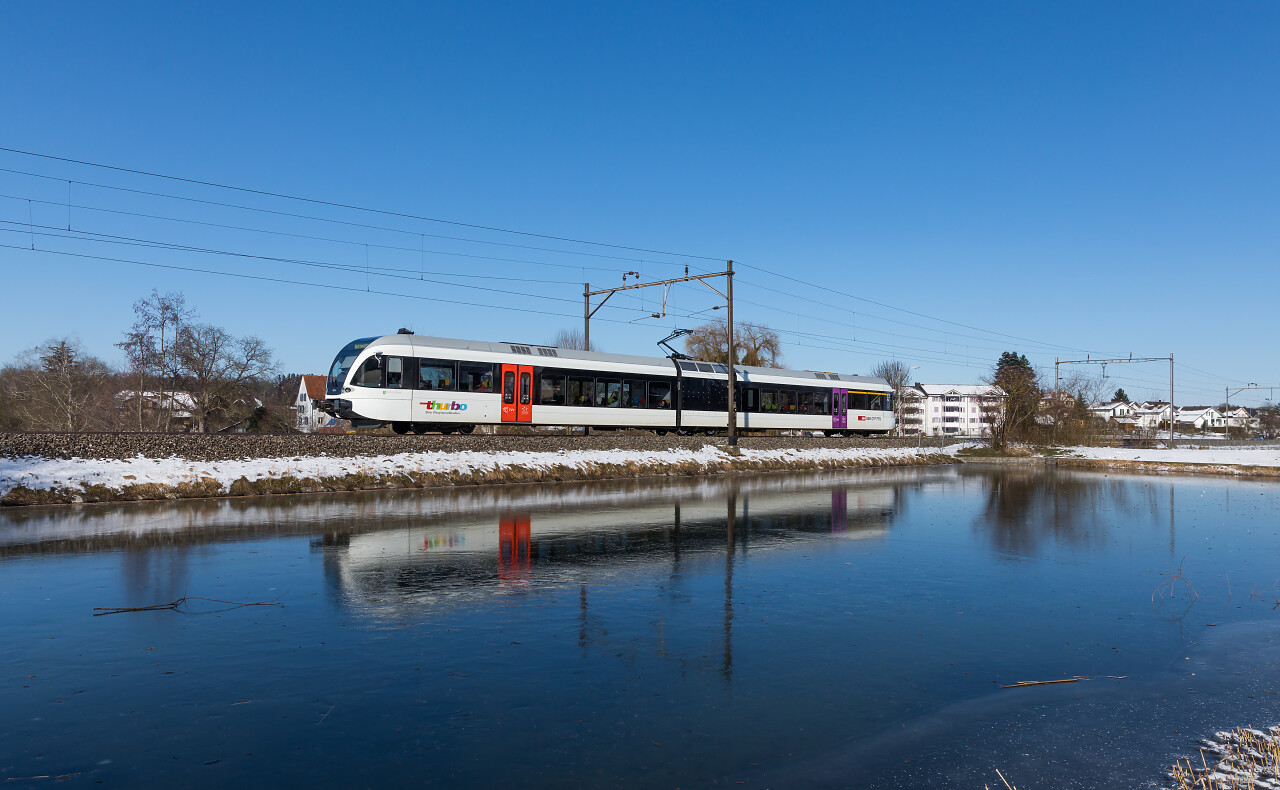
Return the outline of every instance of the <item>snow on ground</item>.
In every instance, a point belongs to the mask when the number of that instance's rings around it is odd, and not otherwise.
[[[211,478],[227,489],[234,480],[244,477],[251,481],[275,477],[326,478],[355,473],[377,476],[412,472],[444,474],[513,467],[544,469],[563,467],[587,468],[593,465],[634,463],[643,467],[668,466],[692,462],[704,465],[733,462],[747,468],[754,462],[771,463],[830,461],[853,462],[872,459],[902,459],[938,451],[934,449],[798,448],[775,450],[742,449],[738,460],[713,447],[706,446],[697,450],[678,448],[656,451],[606,450],[576,450],[552,452],[440,452],[406,453],[382,456],[269,458],[198,462],[176,457],[166,458],[98,459],[0,458],[0,497],[19,485],[31,489],[79,488],[82,483],[113,488],[151,483],[171,485]],[[951,455],[963,445],[946,448]]]
[[[1280,448],[1272,447],[1248,448],[1212,448],[1136,449],[1089,447],[1068,447],[1063,450],[1076,457],[1095,459],[1219,465],[1243,465],[1280,467]]]

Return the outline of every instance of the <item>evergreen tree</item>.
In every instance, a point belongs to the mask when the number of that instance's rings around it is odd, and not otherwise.
[[[1004,394],[1003,407],[992,426],[992,446],[1002,450],[1008,441],[1024,438],[1034,426],[1041,396],[1037,375],[1026,356],[1015,352],[1002,352],[988,383],[1000,388]]]
[[[1129,403],[1129,398],[1122,387],[1116,390],[1113,397],[1113,402],[1118,402]]]

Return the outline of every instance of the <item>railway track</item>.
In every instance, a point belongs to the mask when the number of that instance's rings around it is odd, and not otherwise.
[[[313,456],[320,455],[366,456],[406,452],[517,451],[551,452],[573,449],[616,449],[641,451],[726,445],[725,436],[675,435],[658,436],[650,432],[631,431],[597,432],[590,436],[580,434],[512,433],[458,435],[324,434],[169,434],[126,432],[0,432],[0,457],[96,458],[179,457],[194,460],[229,460],[253,457]],[[916,439],[803,436],[740,436],[739,445],[745,448],[770,449],[813,447],[917,447]]]

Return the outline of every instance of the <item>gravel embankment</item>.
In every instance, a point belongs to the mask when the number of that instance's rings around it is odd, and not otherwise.
[[[106,459],[178,457],[194,461],[223,461],[257,458],[381,456],[400,453],[443,452],[556,452],[564,450],[620,450],[653,451],[669,449],[699,449],[705,446],[725,446],[726,437],[658,435],[634,432],[599,432],[589,437],[578,435],[440,435],[406,436],[366,434],[328,435],[298,434],[269,435],[255,434],[229,435],[123,433],[115,434],[73,433],[0,433],[0,457],[15,458],[24,457]],[[799,448],[916,448],[916,439],[837,437],[742,437],[738,443],[744,448],[765,450]],[[925,446],[938,447],[937,439]]]

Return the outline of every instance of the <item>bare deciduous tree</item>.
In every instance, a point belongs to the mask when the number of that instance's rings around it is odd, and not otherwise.
[[[747,323],[735,323],[735,338],[736,364],[761,367],[779,367],[782,361],[781,344],[777,332],[761,324]],[[685,337],[686,352],[694,359],[728,364],[728,327],[724,320],[710,322],[694,329]]]
[[[193,404],[193,431],[208,432],[210,416],[231,410],[238,397],[244,393],[247,384],[274,372],[271,350],[257,337],[236,338],[222,328],[205,324],[185,324],[176,345],[180,369],[191,393]]]
[[[566,329],[557,333],[549,345],[556,348],[579,350],[598,351],[599,347],[593,342],[588,344],[582,331]]]
[[[110,389],[111,369],[101,360],[83,353],[75,340],[52,340],[21,355],[17,363],[6,368],[3,377],[5,396],[17,427],[32,430],[76,431],[107,426],[114,409]]]
[[[187,306],[184,295],[180,293],[160,294],[154,289],[151,295],[134,303],[135,321],[123,342],[117,344],[126,354],[134,371],[139,377],[140,387],[138,394],[138,420],[141,431],[142,411],[142,384],[151,376],[157,382],[159,393],[158,403],[163,406],[157,414],[157,428],[169,429],[173,409],[163,407],[172,402],[172,397],[166,398],[166,390],[172,390],[181,369],[178,347],[183,328],[195,317],[195,311]]]
[[[897,360],[885,360],[878,363],[871,371],[871,375],[885,380],[893,389],[895,406],[898,407],[899,415],[897,430],[898,435],[902,435],[902,428],[900,416],[903,391],[910,375],[911,368],[904,362]]]

